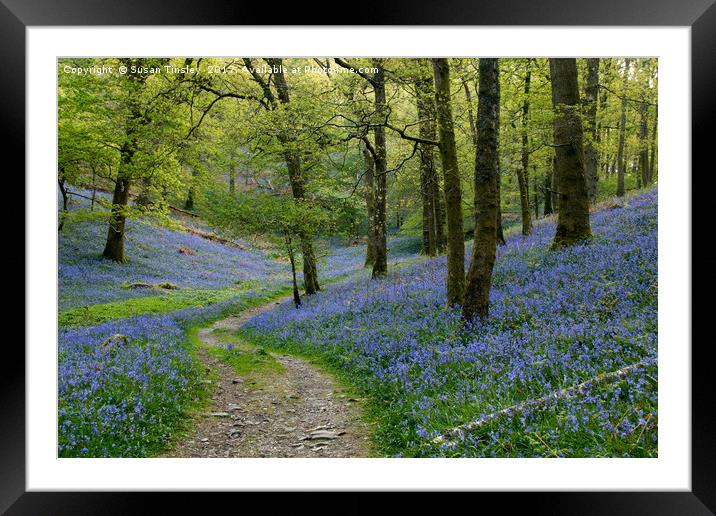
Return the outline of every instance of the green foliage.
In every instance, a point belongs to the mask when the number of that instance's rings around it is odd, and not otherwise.
[[[251,287],[248,283],[235,288],[218,290],[210,289],[187,289],[173,290],[161,295],[137,298],[131,298],[126,300],[77,308],[59,313],[58,318],[59,327],[96,325],[112,320],[125,318],[139,315],[168,313],[185,308],[206,306],[224,301],[239,296]]]
[[[210,348],[210,353],[220,360],[221,360],[232,366],[237,374],[244,377],[250,376],[254,378],[262,378],[264,381],[266,375],[272,372],[280,372],[285,368],[268,353],[262,348],[250,345],[239,340],[235,335],[229,334],[223,334],[221,340],[227,342],[226,347],[216,347]]]
[[[260,193],[231,195],[218,190],[207,192],[207,202],[203,210],[203,214],[209,223],[238,235],[262,235],[272,237],[279,241],[283,241],[287,235],[295,236],[300,234],[315,235],[322,231],[329,231],[333,224],[331,213],[307,201],[298,202],[286,197]]]

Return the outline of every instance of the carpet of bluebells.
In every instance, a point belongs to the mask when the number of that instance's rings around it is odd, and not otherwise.
[[[162,449],[181,426],[187,408],[202,388],[202,372],[192,354],[188,334],[190,328],[242,310],[286,291],[289,285],[289,272],[286,264],[273,260],[263,252],[229,247],[189,234],[160,226],[150,220],[130,219],[127,224],[126,247],[128,264],[118,264],[100,257],[107,226],[104,220],[69,221],[59,236],[59,310],[63,310],[158,294],[154,289],[125,289],[122,284],[133,282],[155,283],[168,281],[184,288],[229,289],[238,281],[251,282],[251,286],[222,301],[161,314],[144,314],[88,326],[61,328],[58,337],[58,415],[59,457],[139,457],[151,455]],[[365,246],[323,245],[319,270],[321,281],[367,275],[363,265]],[[72,210],[88,209],[88,201],[76,197]],[[398,247],[410,248],[411,240],[396,239]],[[123,335],[126,339],[104,344],[112,335]],[[195,254],[180,254],[178,248],[187,245]],[[410,256],[408,251],[396,253],[398,259]]]
[[[259,251],[228,247],[192,234],[163,227],[148,220],[128,219],[126,227],[125,253],[129,261],[125,264],[119,264],[101,257],[107,233],[107,220],[90,220],[68,223],[59,235],[59,310],[63,311],[78,307],[156,294],[152,289],[125,289],[125,283],[150,283],[169,282],[182,287],[209,289],[227,288],[242,281],[259,280],[266,282],[284,280],[289,277],[285,266],[269,258]],[[90,201],[74,196],[71,210],[87,209]],[[179,248],[189,248],[195,254],[181,254]],[[90,192],[80,191],[81,195],[90,196]]]
[[[176,311],[168,315],[138,316],[88,327],[61,329],[59,334],[58,381],[59,425],[59,457],[142,457],[161,449],[180,425],[186,408],[201,387],[202,372],[194,358],[187,337],[187,329],[217,319],[246,307],[247,299],[231,301]],[[127,341],[104,343],[112,335],[128,336]]]
[[[591,214],[594,237],[589,244],[550,251],[555,224],[539,224],[530,237],[512,236],[497,252],[489,321],[461,331],[458,308],[445,309],[446,257],[417,262],[377,282],[363,278],[345,281],[307,300],[299,310],[289,304],[251,319],[243,332],[257,343],[315,355],[342,372],[369,394],[377,415],[379,443],[385,452],[396,456],[618,457],[658,455],[657,376],[657,194],[656,189],[628,200],[625,206]],[[618,380],[600,383],[576,396],[555,396],[541,404],[510,412],[444,443],[434,444],[434,439],[452,428],[518,404],[536,399],[633,364],[640,365]]]

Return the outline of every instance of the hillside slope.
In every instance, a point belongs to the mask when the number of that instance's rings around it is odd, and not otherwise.
[[[524,456],[656,456],[657,449],[657,194],[655,190],[630,199],[625,207],[605,210],[591,215],[594,237],[591,243],[555,251],[548,249],[554,233],[554,224],[542,224],[528,237],[513,235],[499,251],[495,270],[489,322],[459,333],[460,315],[456,308],[445,309],[445,256],[417,264],[378,283],[367,280],[350,281],[308,300],[299,311],[286,305],[250,320],[246,336],[261,344],[316,355],[340,370],[374,399],[382,444],[386,453],[408,455]],[[438,445],[431,442],[454,426],[485,419],[474,432],[459,433]],[[588,389],[577,388],[581,383],[624,368],[629,372],[612,382],[596,382]],[[561,389],[577,389],[575,393],[558,395]],[[508,409],[503,417],[494,417],[501,409]],[[526,402],[519,411],[508,408]]]

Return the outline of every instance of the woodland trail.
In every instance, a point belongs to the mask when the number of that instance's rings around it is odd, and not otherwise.
[[[250,347],[238,340],[226,340],[250,318],[277,306],[284,298],[243,312],[239,315],[220,320],[200,330],[198,335],[202,343],[197,352],[211,378],[211,401],[208,411],[192,415],[192,432],[163,457],[198,457],[202,458],[253,457],[369,457],[368,427],[360,420],[360,401],[338,391],[338,386],[330,376],[305,360],[295,357],[271,353],[270,355],[280,366],[239,375],[232,366],[220,360],[209,351],[211,347],[225,347],[229,341],[242,352],[264,354],[262,350]]]

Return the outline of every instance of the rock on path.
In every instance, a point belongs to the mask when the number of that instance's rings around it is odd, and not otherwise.
[[[273,358],[283,366],[283,370],[270,371],[253,376],[239,377],[231,366],[220,361],[207,351],[208,346],[225,346],[217,337],[215,329],[236,330],[251,317],[275,307],[277,302],[268,304],[219,321],[199,331],[199,336],[204,345],[197,352],[208,370],[214,373],[213,390],[210,408],[193,416],[193,431],[169,453],[164,457],[369,457],[368,431],[364,423],[360,421],[360,403],[344,395],[336,394],[336,385],[332,378],[305,360],[285,355],[272,354]]]

